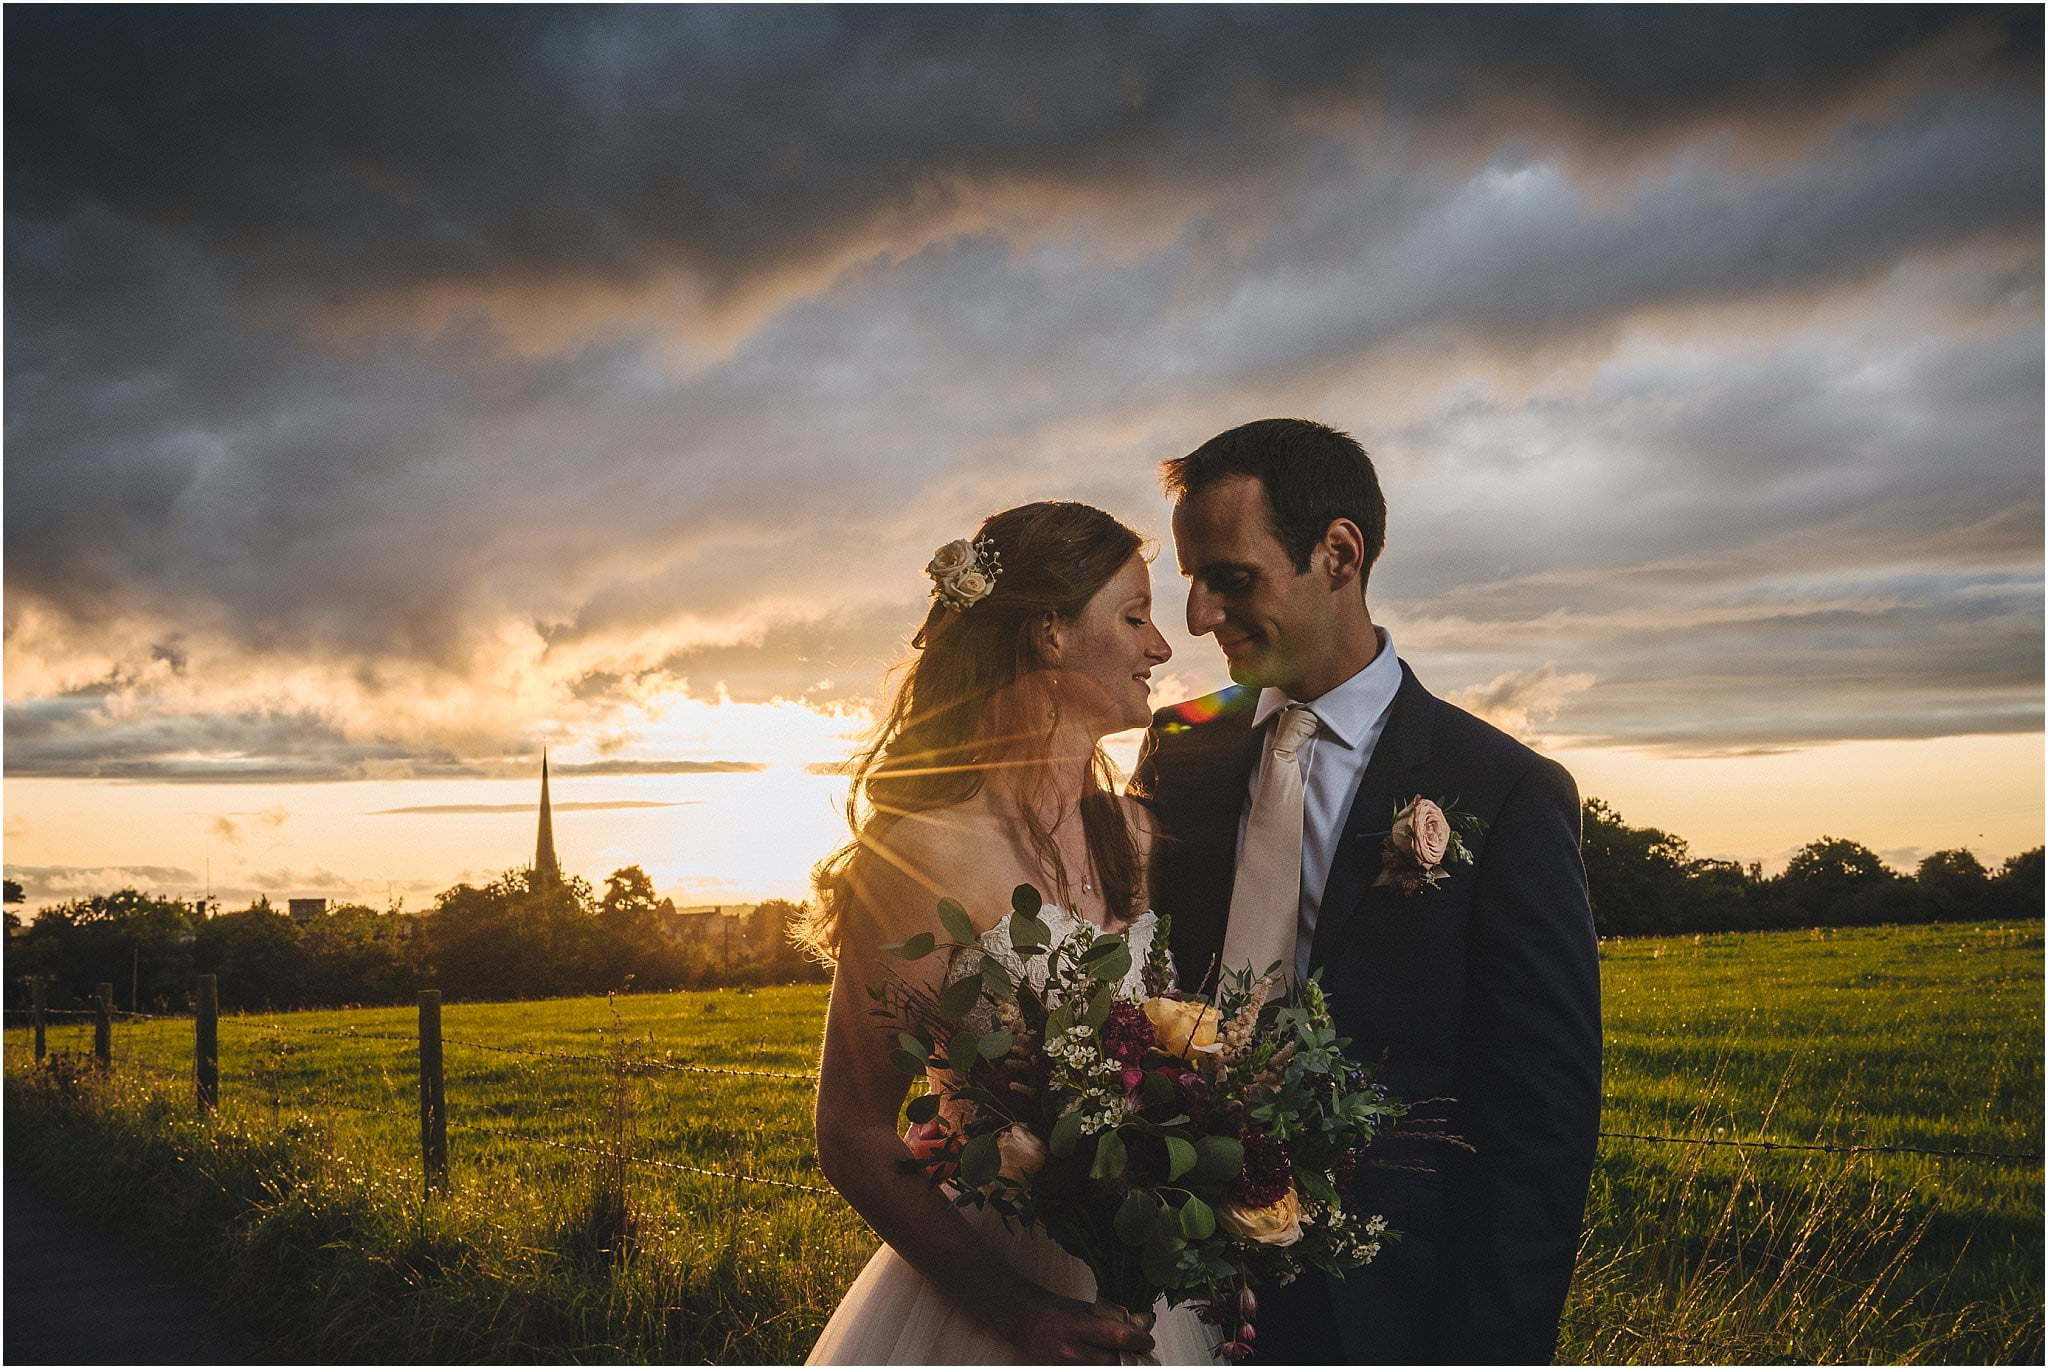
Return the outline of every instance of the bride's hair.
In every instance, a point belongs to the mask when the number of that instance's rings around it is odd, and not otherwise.
[[[1106,512],[1078,503],[1045,500],[988,517],[970,541],[990,541],[1002,567],[990,595],[961,610],[935,598],[911,645],[919,652],[902,667],[902,677],[873,742],[852,758],[848,818],[855,837],[812,872],[818,907],[794,931],[799,944],[827,965],[838,959],[843,919],[861,862],[886,856],[889,830],[906,817],[973,798],[993,768],[1012,770],[1021,778],[1023,823],[1052,885],[1049,900],[1071,908],[1068,874],[1042,812],[1053,731],[1042,690],[1021,687],[1045,670],[1037,635],[1048,613],[1072,621],[1142,545],[1140,537]],[[1087,765],[1080,808],[1088,855],[1112,915],[1135,917],[1143,886],[1137,846],[1114,787],[1116,774],[1098,745]]]

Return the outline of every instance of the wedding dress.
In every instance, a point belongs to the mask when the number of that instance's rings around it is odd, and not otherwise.
[[[808,1364],[1015,1364],[1025,1362],[1018,1348],[994,1333],[885,1244],[871,1259],[843,1297],[810,1354]],[[985,1208],[955,1209],[993,1245],[1017,1274],[1058,1294],[1092,1302],[1096,1292],[1092,1273],[1040,1230],[1005,1226],[1000,1215]],[[1155,1355],[1161,1364],[1212,1364],[1218,1336],[1187,1306],[1168,1308],[1162,1300],[1155,1309]],[[1018,979],[1042,987],[1045,977],[1045,957],[1019,958],[1010,945],[1008,915],[980,937],[980,947]],[[1138,997],[1141,974],[1158,922],[1149,910],[1119,932],[1129,943],[1133,963],[1121,987],[1125,994]],[[1040,913],[1056,945],[1088,923],[1049,904]],[[948,982],[973,971],[975,958],[963,954],[948,973]],[[969,1024],[984,1029],[991,1024],[970,1018]],[[977,1011],[993,1018],[986,1002]]]

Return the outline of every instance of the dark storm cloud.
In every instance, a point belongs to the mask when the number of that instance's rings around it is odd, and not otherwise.
[[[844,242],[898,236],[955,211],[966,187],[1015,180],[1116,188],[1136,177],[1185,183],[1227,177],[1299,147],[1301,116],[1324,108],[1421,123],[1534,101],[1604,145],[1734,117],[1781,126],[1828,114],[1833,100],[1946,36],[1970,35],[1968,73],[2028,76],[2038,65],[2040,15],[2020,9],[1866,8],[1739,12],[1408,7],[1280,9],[525,7],[507,9],[71,10],[51,6],[9,12],[8,187],[12,211],[51,220],[85,203],[184,227],[299,292],[554,278],[568,284],[640,285],[662,267],[682,266],[722,295],[783,264],[830,257]]]
[[[2039,692],[2013,673],[2038,632],[2040,552],[2040,16],[2018,8],[1688,10],[604,8],[7,9],[7,773],[191,779],[523,774],[537,716],[596,727],[664,681],[737,699],[863,700],[914,624],[922,554],[986,511],[1047,493],[1145,509],[1154,461],[1256,412],[1307,407],[1366,439],[1397,497],[1394,549],[1374,582],[1462,686],[1530,680],[1546,644],[1574,686],[1558,729],[1684,748],[2039,726]],[[1957,622],[1994,633],[1947,697],[1882,658]],[[1649,320],[1737,305],[1755,311],[1740,343],[1648,351],[1628,339]],[[1446,373],[1521,369],[1538,392],[1417,395]],[[648,773],[752,763],[616,760],[584,773]],[[1741,705],[1763,680],[1798,697],[1778,719]],[[1683,697],[1681,672],[1729,678],[1728,696]],[[1856,302],[1918,322],[1888,331],[1853,316]],[[1930,261],[1949,265],[1921,297],[1898,282]],[[1604,360],[1570,384],[1548,372],[1584,356]],[[205,704],[208,683],[234,679],[236,704]],[[1527,689],[1499,686],[1500,708],[1529,710]],[[1576,636],[1542,636],[1563,609]]]
[[[9,703],[5,709],[6,766],[9,777],[88,778],[146,781],[268,783],[390,777],[470,777],[486,773],[472,764],[398,745],[350,742],[317,714],[284,712],[114,715],[104,711],[105,697],[87,694]]]

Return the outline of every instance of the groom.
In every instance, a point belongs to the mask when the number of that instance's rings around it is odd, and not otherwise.
[[[1294,982],[1319,971],[1340,1032],[1395,1096],[1415,1105],[1405,1125],[1370,1150],[1347,1202],[1402,1232],[1374,1261],[1336,1281],[1312,1272],[1261,1297],[1256,1363],[1545,1363],[1552,1357],[1593,1159],[1601,1091],[1596,945],[1579,850],[1579,796],[1563,768],[1425,690],[1367,611],[1366,580],[1384,541],[1385,507],[1370,460],[1351,437],[1315,422],[1277,419],[1236,427],[1164,466],[1179,569],[1190,578],[1189,631],[1216,636],[1237,687],[1156,714],[1132,788],[1156,813],[1153,905],[1172,917],[1173,952],[1183,984],[1204,983],[1215,964],[1281,964]],[[1376,882],[1396,809],[1419,796],[1485,821],[1471,864],[1447,863],[1445,881],[1412,889]]]

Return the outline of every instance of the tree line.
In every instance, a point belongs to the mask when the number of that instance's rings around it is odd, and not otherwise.
[[[1601,935],[1641,935],[1991,919],[2040,918],[2043,914],[2043,848],[2011,856],[1994,873],[1965,848],[1939,850],[1923,858],[1910,876],[1891,869],[1872,849],[1851,840],[1824,836],[1801,847],[1778,875],[1764,876],[1759,865],[1692,856],[1684,839],[1658,829],[1631,826],[1606,802],[1590,797],[1583,805],[1583,853],[1596,928]]]
[[[117,1003],[148,1012],[183,1008],[195,973],[216,973],[223,1008],[258,1009],[404,1003],[424,987],[438,987],[451,999],[519,999],[598,993],[616,989],[663,990],[823,979],[824,973],[795,949],[785,933],[805,906],[778,899],[758,905],[747,918],[719,923],[709,937],[678,935],[678,915],[639,866],[627,866],[609,876],[601,897],[581,878],[558,880],[517,868],[484,885],[460,884],[441,893],[424,916],[347,904],[300,923],[262,899],[236,912],[126,889],[54,905],[28,924],[7,913],[7,974],[13,984],[32,974],[49,977],[51,1006],[82,1006],[98,982],[114,983]],[[1802,846],[1781,873],[1766,878],[1758,865],[1692,857],[1683,839],[1658,829],[1628,825],[1610,805],[1594,797],[1584,802],[1583,850],[1597,930],[1603,937],[1842,925],[2042,917],[2044,852],[2038,846],[1989,871],[1966,849],[1936,851],[1909,876],[1890,869],[1869,847],[1828,836]]]
[[[670,990],[822,979],[822,973],[789,942],[785,929],[805,911],[802,904],[770,899],[742,917],[699,919],[715,925],[686,935],[670,900],[658,899],[643,869],[628,865],[609,876],[602,897],[583,878],[553,879],[521,867],[484,885],[460,884],[439,894],[431,911],[418,916],[349,903],[299,922],[263,898],[237,911],[125,889],[54,905],[26,925],[7,914],[7,975],[16,984],[32,974],[49,977],[51,1006],[82,1006],[99,982],[114,984],[117,1006],[173,1012],[185,1007],[195,974],[215,973],[224,1010],[404,1004],[425,987],[440,988],[449,999],[518,999],[590,994],[616,990]]]

